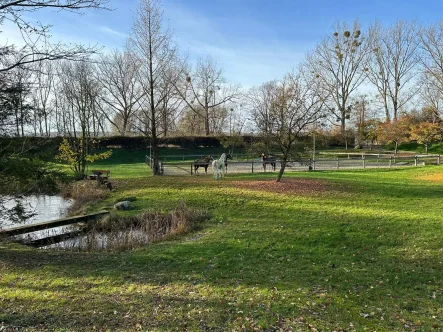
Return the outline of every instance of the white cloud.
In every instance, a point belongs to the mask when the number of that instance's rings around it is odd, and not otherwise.
[[[209,18],[175,4],[165,8],[165,13],[172,27],[175,38],[181,50],[187,54],[191,62],[195,63],[198,58],[210,55],[216,60],[219,66],[223,68],[226,77],[229,81],[247,86],[258,85],[267,81],[280,78],[295,67],[302,59],[305,53],[306,45],[298,45],[298,47],[292,43],[283,43],[271,28],[255,21],[245,18],[237,28],[233,22],[228,30],[227,27],[229,23],[226,19]]]
[[[121,32],[105,26],[98,26],[98,30],[106,34],[126,39],[129,35],[126,33]]]

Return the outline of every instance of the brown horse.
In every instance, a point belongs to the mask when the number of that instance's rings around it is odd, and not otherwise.
[[[198,173],[198,168],[200,167],[204,167],[205,171],[205,174],[207,174],[207,171],[210,161],[214,160],[212,156],[208,156],[201,160],[196,160],[193,162],[194,168],[195,173]]]
[[[271,167],[272,171],[275,171],[276,163],[276,157],[266,156],[263,152],[261,157],[263,164],[263,168],[266,173],[266,166],[268,163]]]

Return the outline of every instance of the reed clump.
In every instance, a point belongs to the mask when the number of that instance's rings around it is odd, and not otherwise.
[[[80,239],[79,248],[88,251],[118,251],[129,250],[155,242],[163,240],[170,237],[184,234],[197,229],[201,226],[202,222],[209,219],[210,215],[207,211],[193,210],[189,209],[182,200],[174,210],[168,213],[161,213],[153,211],[146,211],[136,216],[123,216],[111,215],[94,224],[89,225],[85,236]]]
[[[98,187],[95,181],[85,180],[77,181],[63,187],[61,193],[62,197],[75,200],[69,210],[69,214],[84,214],[88,206],[92,206],[109,196],[109,191],[102,187]]]

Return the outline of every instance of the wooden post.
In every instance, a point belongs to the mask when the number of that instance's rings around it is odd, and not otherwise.
[[[339,157],[337,157],[337,169],[339,169]]]
[[[251,163],[252,167],[252,173],[254,173],[254,162],[252,159]]]
[[[389,163],[389,167],[392,167],[392,156],[390,156]]]
[[[365,166],[365,157],[362,153],[363,168],[365,168],[366,164]]]
[[[437,165],[441,164],[440,163],[440,155],[438,155],[437,158]]]
[[[415,166],[418,166],[418,156],[417,155],[415,156],[414,157]]]

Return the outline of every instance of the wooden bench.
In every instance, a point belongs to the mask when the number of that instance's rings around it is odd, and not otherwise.
[[[104,180],[108,180],[110,172],[110,170],[92,170],[92,172],[93,174],[89,176],[89,179],[93,180],[97,180],[97,177],[101,177]]]

